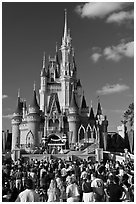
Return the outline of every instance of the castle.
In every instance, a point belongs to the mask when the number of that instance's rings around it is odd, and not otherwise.
[[[67,13],[65,9],[64,35],[63,33],[61,48],[59,51],[56,44],[56,53],[53,58],[49,57],[49,61],[47,64],[46,58],[44,53],[40,78],[41,81],[39,93],[39,103],[37,99],[37,94],[35,84],[34,86],[32,102],[27,108],[26,103],[20,96],[18,92],[17,106],[16,110],[13,115],[12,122],[12,151],[14,152],[19,149],[31,152],[42,145],[46,145],[49,154],[64,149],[73,149],[82,145],[86,143],[90,144],[95,143],[100,147],[106,149],[106,143],[108,120],[107,122],[106,116],[103,116],[101,105],[99,100],[96,114],[95,115],[93,109],[92,104],[90,110],[86,103],[85,95],[84,95],[80,79],[77,78],[77,66],[76,66],[74,50],[72,46],[72,39],[69,31],[67,27]],[[59,53],[60,51],[61,59],[59,59]]]

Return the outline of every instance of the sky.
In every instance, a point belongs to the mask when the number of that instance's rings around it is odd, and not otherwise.
[[[117,126],[121,124],[123,113],[134,100],[134,19],[134,7],[133,2],[87,2],[89,3],[80,2],[6,2],[2,4],[2,130],[11,130],[11,118],[16,106],[18,89],[20,89],[21,98],[26,99],[28,106],[31,102],[33,91],[33,84],[36,83],[37,93],[40,87],[40,73],[42,66],[42,61],[43,53],[45,50],[47,62],[49,55],[53,57],[55,53],[56,41],[59,47],[61,46],[61,40],[63,35],[64,21],[64,9],[67,8],[68,22],[68,26],[71,30],[72,44],[75,50],[75,57],[77,66],[78,76],[80,78],[89,108],[92,102],[95,114],[96,112],[98,99],[98,95],[102,106],[103,113],[109,121],[108,131],[117,131]]]

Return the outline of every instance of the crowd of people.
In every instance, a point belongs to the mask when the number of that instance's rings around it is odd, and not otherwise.
[[[123,162],[108,160],[105,162],[89,162],[85,160],[67,161],[60,159],[43,160],[39,161],[36,159],[30,159],[30,161],[23,161],[21,158],[17,161],[8,163],[3,161],[2,172],[2,201],[9,202],[134,202],[134,163],[131,161],[123,161]]]

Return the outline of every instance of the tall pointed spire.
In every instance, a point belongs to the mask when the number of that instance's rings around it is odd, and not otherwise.
[[[34,81],[33,93],[33,97],[30,107],[34,108],[34,109],[38,108],[39,110],[39,106],[37,101],[36,92],[36,85]]]
[[[18,90],[18,98],[20,98],[20,87]]]
[[[45,52],[43,54],[43,66],[41,67],[45,68],[46,59]]]
[[[22,111],[21,107],[22,108],[21,104],[22,106],[20,96],[20,89],[18,89],[18,93],[17,96],[18,94],[17,99],[17,104],[15,112],[15,114],[20,114]]]
[[[81,109],[86,109],[87,107],[85,98],[84,94],[84,90],[83,93],[82,101],[81,105]]]
[[[77,105],[74,91],[73,89],[72,93],[71,102],[70,103],[70,107],[73,108],[77,111],[78,109],[78,105]]]
[[[59,62],[58,49],[58,43],[56,41],[56,62],[59,66]]]
[[[91,101],[91,106],[89,118],[90,120],[94,120],[95,116],[94,118],[94,113],[92,103],[92,99]]]
[[[64,32],[64,40],[66,43],[67,33],[67,9],[64,9],[65,15],[65,19]]]
[[[98,104],[97,111],[97,115],[102,115],[102,110],[100,102],[100,99],[98,95]]]

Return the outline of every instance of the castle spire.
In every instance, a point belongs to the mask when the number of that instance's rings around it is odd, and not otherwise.
[[[71,102],[70,103],[70,107],[76,109],[74,110],[78,110],[78,105],[77,105],[74,91],[73,89],[72,93]]]
[[[82,101],[81,108],[82,109],[86,109],[87,107],[85,98],[84,94],[84,90],[83,93]]]
[[[20,109],[22,108],[21,105],[20,93],[20,89],[18,89],[17,103],[16,110],[15,109],[15,114],[20,114],[22,110]]]
[[[39,110],[39,106],[37,101],[36,92],[36,85],[34,81],[33,95],[33,97],[30,107],[34,108],[38,108]]]
[[[59,66],[59,62],[58,49],[58,43],[56,41],[56,62]]]
[[[67,34],[67,9],[64,9],[65,15],[65,19],[64,32],[64,39],[63,37],[64,41],[65,42],[66,42]]]
[[[20,98],[20,87],[18,90],[18,98]]]
[[[43,54],[43,66],[41,67],[45,68],[46,59],[45,52]]]
[[[97,111],[97,115],[102,115],[102,110],[100,102],[100,99],[98,95],[98,104]]]
[[[94,113],[92,103],[92,99],[91,101],[91,106],[89,118],[90,120],[94,120],[95,116],[94,118]]]

